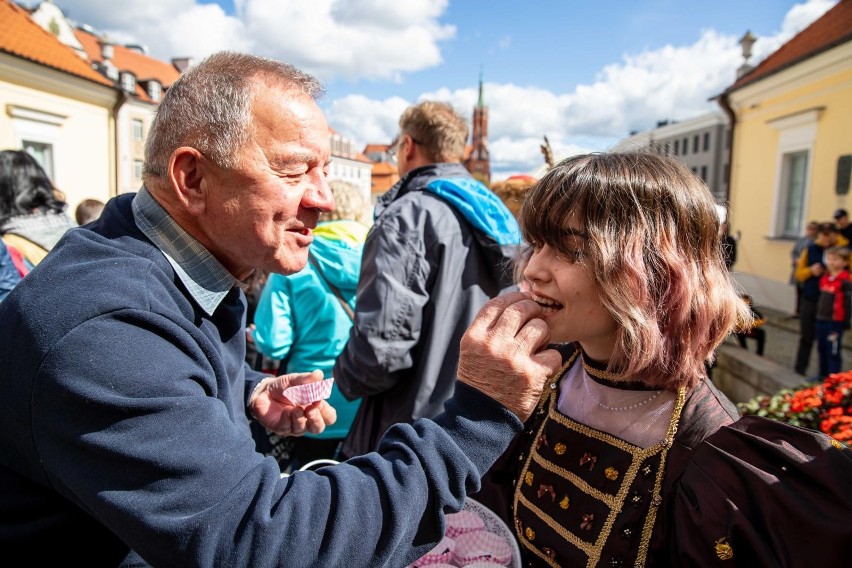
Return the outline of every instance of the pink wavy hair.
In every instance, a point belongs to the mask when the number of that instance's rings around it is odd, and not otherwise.
[[[528,193],[519,219],[527,242],[546,243],[566,253],[562,237],[573,214],[588,235],[585,263],[598,284],[602,303],[618,323],[617,347],[608,367],[611,372],[655,386],[674,390],[683,385],[693,387],[706,372],[705,361],[711,362],[716,348],[736,326],[750,321],[751,315],[723,262],[718,228],[720,224],[713,197],[702,181],[680,161],[646,153],[606,153],[575,156],[555,165]]]

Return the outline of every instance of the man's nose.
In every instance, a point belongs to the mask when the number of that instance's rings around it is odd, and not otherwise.
[[[334,199],[333,194],[329,186],[325,175],[320,172],[311,181],[310,187],[307,190],[303,198],[303,206],[307,208],[314,208],[324,212],[329,212],[334,210]]]

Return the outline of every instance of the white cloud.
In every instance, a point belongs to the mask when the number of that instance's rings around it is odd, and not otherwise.
[[[201,57],[219,49],[238,49],[286,60],[328,81],[332,79],[402,81],[406,74],[443,64],[442,43],[455,38],[455,26],[439,23],[448,6],[448,0],[311,0],[306,2],[287,0],[235,0],[236,14],[228,15],[216,4],[198,4],[196,0],[125,0],[117,10],[113,0],[54,0],[69,17],[89,24],[123,41],[147,44],[154,56],[168,61],[173,56]],[[556,93],[531,85],[486,83],[485,97],[489,110],[489,137],[494,179],[541,168],[540,145],[547,134],[557,158],[581,152],[607,149],[634,130],[647,130],[663,119],[686,119],[719,107],[709,100],[732,84],[742,59],[737,36],[728,36],[708,28],[690,45],[669,45],[626,55],[601,69],[591,84],[579,84],[570,92]],[[360,144],[389,142],[396,133],[399,115],[410,102],[396,96],[380,100],[354,95],[323,103],[331,126]],[[753,66],[834,5],[837,0],[811,0],[792,6],[776,33],[758,38],[753,50]],[[445,100],[466,116],[470,116],[479,94],[476,88],[456,89],[438,88],[417,98]],[[505,36],[499,42],[500,49],[512,49],[511,37]],[[546,73],[570,73],[570,69],[551,68]]]
[[[125,0],[117,10],[113,0],[55,0],[69,18],[92,25],[98,30],[125,42],[142,43],[148,46],[153,56],[168,61],[174,56],[189,56],[198,59],[220,49],[235,49],[285,60],[327,81],[339,77],[351,79],[398,79],[403,74],[436,66],[442,63],[440,43],[455,37],[455,26],[440,24],[438,20],[447,7],[448,0],[348,0],[344,2],[329,0],[294,1],[290,0],[243,0],[235,3],[236,15],[227,15],[217,4],[199,4],[193,0]]]

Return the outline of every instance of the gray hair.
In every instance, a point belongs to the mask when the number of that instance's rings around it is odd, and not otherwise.
[[[346,220],[355,220],[360,221],[366,213],[366,202],[360,190],[353,183],[342,180],[335,179],[327,182],[334,198],[335,206],[333,211],[321,213],[319,220],[323,221]]]
[[[247,54],[226,51],[216,53],[187,69],[167,90],[157,109],[145,146],[144,178],[164,177],[167,172],[168,162],[173,151],[182,146],[189,146],[197,149],[219,166],[227,168],[236,166],[236,151],[248,140],[252,117],[252,100],[256,92],[254,79],[261,77],[269,82],[300,90],[315,99],[323,95],[323,88],[316,78],[280,61]]]

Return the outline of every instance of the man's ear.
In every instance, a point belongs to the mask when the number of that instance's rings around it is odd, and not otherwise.
[[[203,181],[206,169],[206,159],[197,149],[190,147],[178,147],[172,154],[170,158],[168,174],[174,196],[184,207],[192,215],[202,214],[206,206],[206,194]]]
[[[404,137],[404,144],[400,144],[404,153],[405,157],[406,163],[410,163],[414,159],[418,144],[414,142],[413,138],[409,135],[405,134]]]

